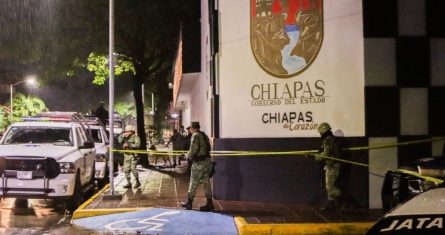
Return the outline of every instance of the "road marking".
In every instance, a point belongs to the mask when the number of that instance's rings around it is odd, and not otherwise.
[[[178,210],[174,210],[172,211],[168,211],[145,219],[139,220],[141,219],[131,219],[118,221],[104,225],[105,229],[115,231],[141,230],[145,229],[148,231],[160,231],[164,230],[161,228],[166,224],[161,222],[168,222],[168,220],[166,219],[161,219],[160,217],[164,216],[168,216],[175,215],[180,213],[182,212]],[[144,224],[144,226],[132,227],[128,227],[128,222],[132,222],[130,221],[135,221],[136,224]],[[122,224],[123,222],[124,226],[120,227],[115,225]]]

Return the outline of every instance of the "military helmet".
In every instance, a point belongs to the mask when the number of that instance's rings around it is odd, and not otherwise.
[[[191,122],[190,126],[191,128],[200,129],[200,123],[198,122]]]
[[[324,122],[320,124],[319,124],[318,128],[318,132],[322,135],[326,133],[331,130],[331,128],[329,124],[325,122]]]
[[[135,131],[135,127],[132,125],[127,125],[125,128],[125,132],[134,131]]]

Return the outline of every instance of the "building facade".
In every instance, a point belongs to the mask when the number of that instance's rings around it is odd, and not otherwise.
[[[175,108],[181,111],[184,123],[200,120],[203,130],[213,136],[213,150],[254,151],[290,151],[319,149],[321,143],[316,129],[321,122],[330,122],[335,135],[340,136],[343,147],[366,147],[443,136],[445,132],[443,104],[445,96],[445,3],[439,0],[267,0],[201,0],[200,41],[200,70],[176,75]],[[320,163],[297,155],[263,155],[259,156],[218,156],[213,159],[218,163],[213,185],[215,197],[227,200],[265,201],[315,204],[323,198],[322,169]],[[360,207],[381,208],[380,193],[384,173],[418,158],[443,154],[443,140],[381,149],[366,149],[355,151],[343,151],[343,159],[368,165],[344,164],[339,183],[346,197]],[[184,39],[179,51],[186,48]],[[187,59],[178,52],[178,58]]]

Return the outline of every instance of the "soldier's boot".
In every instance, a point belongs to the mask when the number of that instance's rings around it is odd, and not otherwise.
[[[334,201],[334,209],[337,211],[344,211],[345,209],[343,199],[342,201],[341,197],[337,197]]]
[[[187,202],[183,202],[181,203],[181,207],[182,207],[187,210],[191,210],[192,208],[193,199],[189,198],[188,198]]]
[[[212,202],[212,198],[210,196],[209,198],[208,196],[207,201],[206,205],[205,205],[201,207],[200,206],[200,211],[212,211],[214,210],[214,206]]]
[[[127,189],[132,187],[131,180],[130,178],[126,178],[127,182],[128,183],[124,186],[123,187],[123,188]]]
[[[327,204],[319,210],[322,211],[335,211],[335,200],[328,200]]]
[[[134,188],[138,188],[142,185],[141,184],[138,178],[137,177],[136,182]]]

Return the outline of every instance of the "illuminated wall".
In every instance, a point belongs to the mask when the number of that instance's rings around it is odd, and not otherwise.
[[[288,5],[274,0],[259,1],[251,0],[219,1],[220,21],[220,42],[219,75],[221,118],[221,138],[282,137],[313,137],[318,135],[316,130],[319,123],[328,121],[335,130],[339,129],[346,136],[365,136],[364,99],[364,48],[362,10],[362,2],[355,0],[288,0]]]

